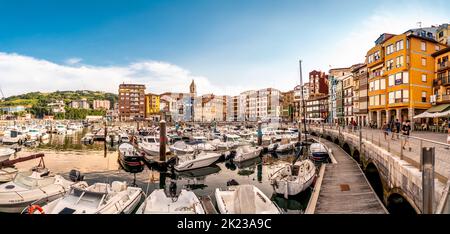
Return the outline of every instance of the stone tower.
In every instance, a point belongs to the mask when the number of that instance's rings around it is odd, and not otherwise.
[[[197,96],[197,92],[196,87],[194,80],[193,79],[190,85],[190,93],[192,97],[196,97]]]

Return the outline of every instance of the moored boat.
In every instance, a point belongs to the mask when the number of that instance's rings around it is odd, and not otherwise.
[[[166,213],[175,214],[205,214],[205,211],[199,199],[193,192],[182,189],[179,195],[175,196],[170,195],[168,196],[166,195],[165,190],[161,189],[154,190],[137,210],[136,214],[168,214]]]

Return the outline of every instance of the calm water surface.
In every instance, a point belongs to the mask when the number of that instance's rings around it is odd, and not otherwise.
[[[291,162],[294,158],[293,154],[279,155],[268,154],[256,159],[237,164],[227,161],[218,163],[214,166],[183,172],[170,171],[166,172],[161,172],[145,167],[141,172],[133,173],[126,172],[119,164],[117,146],[112,146],[99,141],[91,145],[80,144],[80,139],[89,131],[85,129],[70,135],[52,135],[48,141],[38,146],[22,149],[15,157],[20,157],[38,153],[45,153],[45,166],[51,170],[51,172],[67,176],[70,170],[75,169],[80,171],[85,175],[85,179],[88,183],[97,182],[111,182],[115,180],[125,181],[140,187],[148,194],[155,189],[162,188],[168,188],[171,182],[176,183],[178,192],[183,188],[187,188],[193,191],[199,196],[208,195],[214,200],[214,189],[219,188],[227,188],[227,182],[234,178],[239,184],[253,184],[259,188],[281,208],[288,213],[302,213],[308,204],[311,193],[311,188],[296,196],[286,199],[281,195],[274,194],[273,189],[268,180],[268,168],[281,162]],[[32,160],[16,164],[18,170],[27,170],[38,164],[39,160]]]

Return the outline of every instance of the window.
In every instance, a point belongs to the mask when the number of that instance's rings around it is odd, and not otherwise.
[[[403,50],[403,40],[399,40],[401,41],[397,41],[396,44],[396,51]]]
[[[405,90],[407,89],[403,90],[403,102],[409,102],[409,90]]]
[[[438,37],[441,38],[444,36],[444,32],[442,30],[440,33],[439,31]]]
[[[404,84],[409,83],[409,73],[407,72],[403,72],[403,82]]]
[[[439,51],[440,50],[440,46],[438,45],[436,45],[435,48],[436,51]]]
[[[372,106],[374,105],[374,96],[370,96],[369,99],[369,105]]]
[[[375,84],[374,87],[375,85],[374,90],[379,90],[380,88],[380,80],[375,80],[374,83]]]
[[[395,85],[398,85],[403,83],[402,74],[403,73],[398,73],[396,74],[395,75]]]
[[[426,66],[426,58],[422,58],[421,60],[422,66]]]
[[[386,63],[386,70],[388,70],[388,71],[392,69],[393,69],[394,65],[394,61],[392,60],[388,60]]]
[[[369,87],[370,87],[370,91],[373,91],[374,89],[374,83],[375,82],[371,81]]]
[[[422,82],[427,82],[427,75],[426,74],[422,74]]]
[[[389,75],[389,76],[388,80],[389,78],[388,85],[388,86],[392,86],[395,85],[395,75]]]
[[[421,49],[422,51],[426,51],[426,42],[423,42],[422,40],[421,45]]]
[[[380,79],[380,89],[382,90],[386,89],[386,84],[385,79]]]
[[[391,104],[395,103],[395,92],[389,92],[389,104]]]
[[[375,105],[379,105],[381,103],[379,102],[380,96],[378,95],[376,95],[374,99]]]
[[[396,58],[396,67],[398,68],[402,66],[403,66],[403,56],[400,56]]]
[[[388,55],[394,52],[394,48],[392,44],[390,46],[389,44],[386,48],[386,54]]]
[[[427,101],[426,95],[427,97],[427,93],[428,92],[424,91],[422,93],[422,102],[427,102],[426,99]]]
[[[385,95],[383,94],[384,95],[380,95],[380,105],[385,105],[386,104]]]

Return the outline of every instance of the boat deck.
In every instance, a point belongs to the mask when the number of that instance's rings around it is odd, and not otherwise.
[[[327,163],[314,213],[321,214],[333,213],[334,214],[384,214],[388,213],[367,180],[365,176],[356,161],[342,149],[338,146],[328,141],[321,139],[321,143],[325,144],[328,148],[332,150],[333,155],[337,162],[336,164],[328,164]]]

